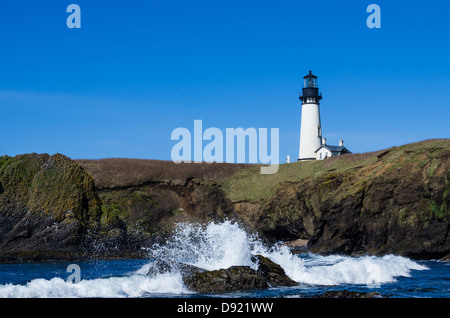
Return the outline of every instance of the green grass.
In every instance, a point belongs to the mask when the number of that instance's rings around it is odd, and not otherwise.
[[[261,174],[259,166],[241,170],[234,174],[233,177],[222,182],[222,186],[228,197],[234,201],[241,201],[245,200],[252,201],[272,197],[280,186],[281,184],[286,183],[299,182],[308,178],[314,178],[323,177],[325,183],[330,182],[338,175],[353,171],[362,165],[376,161],[376,155],[364,156],[359,160],[352,160],[355,158],[344,158],[346,155],[337,160],[332,159],[319,161],[297,162],[280,165],[278,172],[274,174]]]
[[[430,164],[428,168],[428,174],[431,178],[433,176],[436,170],[440,165],[441,163],[439,159],[435,158],[433,158],[430,162]]]
[[[272,197],[282,184],[300,182],[309,178],[323,178],[325,183],[330,181],[338,175],[364,174],[364,178],[359,178],[359,183],[354,184],[354,191],[359,191],[360,185],[382,172],[399,169],[416,164],[421,169],[429,163],[428,172],[431,176],[439,166],[439,161],[436,157],[443,151],[450,150],[450,138],[441,140],[429,140],[369,153],[355,154],[349,154],[320,161],[298,162],[280,165],[277,174],[260,174],[260,166],[257,165],[237,171],[234,175],[220,182],[223,189],[229,198],[233,201],[256,201]]]
[[[431,200],[430,205],[430,209],[432,213],[433,216],[437,219],[444,219],[445,215],[445,211],[444,209],[445,207],[443,203],[441,206],[437,204],[434,200]]]

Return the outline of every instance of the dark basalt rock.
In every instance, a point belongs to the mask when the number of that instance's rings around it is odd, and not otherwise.
[[[51,155],[45,154],[27,154],[14,157],[0,156],[0,261],[35,261],[51,259],[67,259],[83,255],[82,245],[83,238],[90,229],[99,223],[101,212],[101,202],[95,190],[94,179],[77,164],[69,158],[60,154]]]
[[[221,269],[209,271],[188,264],[167,260],[158,260],[153,263],[149,270],[148,275],[151,276],[168,272],[177,272],[181,273],[184,284],[191,290],[201,293],[209,293],[224,292],[240,290],[264,289],[269,287],[282,286],[295,286],[297,283],[284,274],[284,270],[277,264],[266,257],[259,255],[255,255],[253,260],[258,262],[258,269],[255,270],[248,266],[232,266],[226,269]]]
[[[256,255],[252,257],[259,262],[259,266],[258,271],[265,277],[269,285],[273,287],[278,286],[294,286],[299,285],[286,275],[285,272],[281,266],[273,262],[268,258],[261,255]]]
[[[207,270],[200,268],[193,265],[183,263],[169,260],[157,260],[152,263],[150,268],[147,274],[149,276],[154,276],[165,273],[170,272],[180,272],[183,277],[187,277],[194,276]]]
[[[319,295],[314,296],[313,298],[380,298],[382,297],[380,293],[374,292],[368,292],[370,293],[362,292],[358,292],[345,290],[342,290],[338,291],[329,291]]]
[[[183,280],[186,286],[190,289],[203,293],[223,292],[230,291],[243,290],[264,289],[269,287],[265,278],[260,272],[254,270],[247,266],[233,266],[229,268],[210,271],[199,272],[188,276],[184,276]]]

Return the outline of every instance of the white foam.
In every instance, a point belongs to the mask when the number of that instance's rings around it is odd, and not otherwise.
[[[427,268],[405,257],[391,255],[387,255],[382,257],[364,256],[356,258],[332,255],[327,257],[321,256],[317,256],[311,260],[305,259],[302,265],[296,268],[293,266],[286,266],[286,272],[290,277],[296,281],[307,284],[326,285],[355,284],[376,285],[394,282],[398,276],[409,277],[412,270],[425,270]]]
[[[86,297],[116,298],[125,297],[144,297],[148,294],[162,293],[163,294],[176,294],[189,293],[182,283],[181,276],[171,273],[167,273],[151,278],[147,276],[139,275],[135,275],[120,277],[116,277],[87,280],[82,280],[77,283],[73,283],[67,282],[60,278],[54,278],[49,280],[43,279],[35,279],[25,285],[15,285],[9,284],[0,286],[0,297],[15,298],[63,298]]]

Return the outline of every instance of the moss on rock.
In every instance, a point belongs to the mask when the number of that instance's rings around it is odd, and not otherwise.
[[[49,257],[54,258],[73,256],[75,251],[80,251],[82,240],[82,235],[98,224],[101,211],[101,202],[96,192],[93,178],[71,159],[60,154],[51,155],[34,153],[11,157],[3,156],[0,160],[0,182],[2,189],[0,196],[0,252],[0,259],[9,258],[15,255],[21,259],[36,259]]]

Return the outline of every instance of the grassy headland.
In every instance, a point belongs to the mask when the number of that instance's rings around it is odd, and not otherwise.
[[[450,253],[450,139],[433,139],[363,154],[348,154],[320,161],[298,162],[280,165],[278,172],[271,175],[260,174],[260,165],[216,163],[187,163],[177,164],[167,161],[118,158],[95,160],[72,160],[63,155],[33,154],[0,157],[0,260],[31,260],[89,255],[124,257],[140,253],[140,248],[169,235],[177,222],[198,222],[219,221],[225,218],[239,220],[258,233],[270,240],[307,240],[309,249],[317,253],[370,254],[394,253],[421,258],[442,257]]]
[[[255,201],[272,197],[282,184],[300,182],[309,178],[315,179],[322,178],[325,183],[333,179],[338,175],[344,178],[356,175],[360,178],[357,182],[364,182],[378,175],[397,169],[405,168],[412,169],[421,169],[426,166],[431,177],[441,165],[440,154],[450,151],[450,139],[434,139],[373,152],[349,154],[318,161],[296,162],[280,165],[277,174],[259,174],[259,167],[254,166],[236,171],[232,176],[221,181],[224,191],[232,201]],[[356,182],[353,187],[358,188]]]

